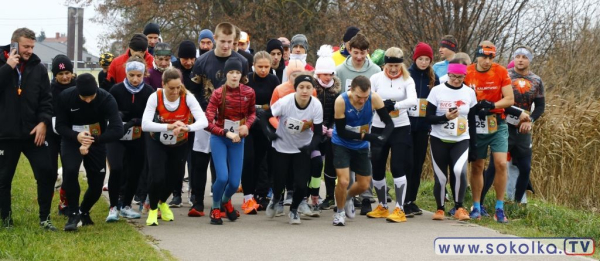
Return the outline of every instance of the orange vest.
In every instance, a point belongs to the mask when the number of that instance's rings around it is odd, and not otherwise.
[[[191,112],[186,103],[186,94],[183,94],[180,98],[180,103],[178,107],[175,111],[170,111],[166,108],[164,104],[163,94],[163,90],[164,89],[160,88],[156,91],[158,100],[157,104],[155,116],[153,121],[157,123],[173,123],[177,121],[180,121],[187,124],[191,124],[193,122],[193,118]],[[170,137],[172,138],[176,138],[176,142],[173,144],[169,144],[172,146],[179,145],[184,142],[188,139],[188,132],[182,132],[176,137]],[[167,132],[161,133],[151,133],[151,137],[156,140],[162,141],[161,135],[167,135],[166,139],[169,138]]]

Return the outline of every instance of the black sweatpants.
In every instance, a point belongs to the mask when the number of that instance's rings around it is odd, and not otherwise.
[[[138,139],[129,141],[118,141],[107,144],[107,156],[110,168],[110,173],[108,185],[109,191],[110,207],[117,206],[120,194],[123,195],[123,207],[130,206],[134,195],[137,189],[139,178],[145,163],[145,151],[144,141],[143,137]]]
[[[148,164],[148,188],[150,203],[150,207],[152,210],[157,209],[159,201],[165,203],[173,191],[176,185],[181,185],[179,178],[185,171],[185,166],[188,150],[188,146],[187,142],[178,146],[167,146],[151,138],[150,135],[146,135],[146,148]]]
[[[63,140],[61,144],[61,159],[63,170],[63,188],[65,189],[68,202],[69,213],[88,213],[101,196],[102,188],[106,173],[106,144],[92,144],[89,149],[89,153],[85,156],[81,155],[79,149],[81,145],[77,142]],[[80,194],[79,175],[79,171],[82,161],[86,172],[88,187],[80,206],[79,201]]]
[[[190,174],[191,194],[194,195],[195,201],[191,203],[203,209],[204,205],[203,203],[206,185],[207,179],[207,172],[210,162],[211,173],[216,173],[212,160],[211,153],[206,153],[195,151],[191,151],[192,167],[192,171]]]
[[[297,209],[303,199],[307,194],[307,185],[310,178],[310,156],[306,154],[302,153],[287,154],[278,152],[274,149],[273,156],[273,161],[271,166],[273,167],[274,181],[273,202],[277,203],[281,200],[281,196],[286,185],[289,172],[293,179],[294,188],[293,186],[293,200],[290,209]]]
[[[46,135],[46,141],[48,144],[48,149],[50,157],[50,162],[53,172],[53,173],[57,173],[58,169],[58,161],[60,153],[61,145],[61,136],[56,134],[50,129],[48,129]]]
[[[271,143],[265,136],[259,126],[255,123],[250,130],[249,135],[245,138],[244,147],[244,160],[241,181],[244,195],[248,195],[253,194],[258,196],[257,185],[265,182],[259,179],[267,177],[269,176],[263,174],[262,162],[266,157],[269,147],[271,147]],[[265,194],[259,196],[266,196],[266,192]]]
[[[410,171],[406,174],[407,184],[407,189],[405,201],[404,203],[407,204],[416,201],[420,185],[423,166],[426,156],[427,148],[429,140],[429,131],[411,131],[412,141],[411,153],[409,153]]]
[[[2,219],[9,217],[12,211],[11,206],[11,195],[12,181],[22,152],[26,156],[30,163],[35,178],[37,183],[37,199],[39,207],[39,215],[40,221],[46,220],[50,216],[54,185],[57,176],[51,165],[48,148],[46,144],[38,147],[34,143],[33,138],[20,140],[0,140],[0,215]]]
[[[435,197],[438,209],[444,210],[445,193],[447,179],[448,175],[455,175],[455,179],[451,179],[451,187],[453,188],[455,204],[455,208],[462,207],[465,192],[468,184],[466,179],[469,148],[469,141],[468,139],[453,143],[447,143],[438,138],[432,136],[430,139],[430,148],[434,173],[434,197]]]

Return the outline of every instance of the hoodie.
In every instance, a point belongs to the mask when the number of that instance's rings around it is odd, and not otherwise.
[[[351,81],[357,76],[362,75],[368,78],[377,73],[381,71],[381,68],[374,63],[368,58],[366,58],[364,63],[362,67],[358,70],[355,69],[352,64],[352,58],[350,55],[345,61],[345,62],[340,65],[336,67],[336,75],[340,80],[343,87],[341,93],[345,92],[349,90]]]

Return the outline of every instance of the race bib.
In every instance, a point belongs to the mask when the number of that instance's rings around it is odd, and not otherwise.
[[[177,138],[174,134],[172,130],[171,131],[161,132],[159,141],[163,144],[166,145],[175,145],[177,142]]]
[[[389,113],[389,114],[391,118],[395,118],[399,117],[400,113],[400,110],[394,110],[390,112]]]
[[[141,128],[138,126],[133,126],[129,128],[125,134],[120,140],[128,141],[133,140],[135,140],[141,137]],[[123,124],[125,125],[126,123],[124,122]]]
[[[364,124],[366,125],[358,126],[354,127],[346,125],[346,129],[353,132],[358,133],[369,133],[369,124]]]
[[[443,124],[441,130],[446,134],[452,136],[460,136],[466,132],[467,130],[467,119],[464,117],[460,116]]]
[[[269,105],[267,104],[263,104],[265,105],[255,105],[255,108],[258,109],[268,110],[269,109]]]
[[[93,123],[95,124],[85,125],[74,125],[72,126],[72,130],[78,132],[82,132],[86,131],[90,133],[90,134],[94,136],[98,136],[101,135],[101,129],[99,123]]]
[[[408,115],[411,117],[425,117],[426,115],[427,103],[428,103],[426,99],[422,98],[421,98],[417,100],[419,101],[418,102],[417,106],[414,106],[408,109]]]
[[[242,122],[238,121],[234,121],[228,120],[226,118],[224,125],[224,129],[226,129],[230,132],[237,134],[239,134],[239,127],[241,126],[240,123]]]
[[[498,124],[496,116],[496,114],[491,114],[493,115],[487,115],[484,119],[480,119],[478,115],[475,116],[476,122],[476,133],[479,134],[491,134],[496,132],[498,128]]]
[[[506,114],[506,121],[507,123],[512,125],[517,126],[521,123],[520,122],[519,116],[509,115],[511,114]],[[517,107],[513,106],[513,108],[516,108],[523,112],[524,110]],[[528,110],[527,112],[526,110],[525,113],[529,114]]]
[[[298,134],[310,128],[313,125],[309,122],[305,122],[297,119],[291,118],[287,118],[286,122],[285,127],[288,132],[289,133],[293,135]]]
[[[348,79],[347,78],[346,83],[345,87],[347,93],[349,91],[351,87],[351,83],[353,79]]]

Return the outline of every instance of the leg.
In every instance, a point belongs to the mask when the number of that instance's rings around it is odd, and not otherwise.
[[[145,149],[145,144],[142,138],[137,140],[132,141],[128,144],[127,149],[129,156],[129,160],[128,165],[127,172],[125,172],[126,182],[127,185],[124,192],[123,206],[130,206],[133,199],[135,193],[138,187],[138,183],[145,164],[145,153],[140,153],[140,148],[143,152]],[[110,184],[109,187],[110,190]]]
[[[329,139],[323,146],[325,147],[325,163],[323,176],[325,181],[326,191],[326,200],[333,200],[335,191],[336,183],[335,185],[336,177],[336,171],[333,165],[334,157],[333,151],[332,144]]]
[[[429,137],[428,132],[422,131],[416,131],[412,133],[413,142],[411,147],[412,153],[412,161],[410,165],[410,170],[407,174],[407,195],[405,201],[405,203],[415,202],[417,199],[418,190],[420,186],[420,183],[423,165],[426,157],[427,148]]]
[[[165,184],[161,193],[159,199],[162,203],[166,203],[172,191],[176,190],[176,189],[181,187],[182,182],[178,178],[183,175],[180,173],[185,173],[185,168],[188,150],[187,144],[176,147],[172,147],[168,148],[168,152],[166,169],[163,171],[164,175]]]
[[[314,151],[311,155],[310,162],[310,173],[309,190],[309,194],[313,199],[313,204],[319,204],[314,200],[317,200],[319,196],[319,192],[321,184],[321,174],[323,167],[323,159],[320,151]]]
[[[257,173],[256,170],[255,165],[260,165],[259,163],[255,163],[255,143],[252,132],[244,139],[243,162],[243,169],[241,178],[241,182],[245,199],[246,197],[251,198],[254,194],[256,186]]]
[[[13,140],[9,141],[5,140],[0,142],[0,215],[2,220],[8,219],[11,214],[11,194],[12,182],[19,159],[22,151],[21,142]]]
[[[285,187],[287,177],[286,173],[292,163],[290,155],[278,152],[276,150],[272,150],[272,160],[273,160],[271,165],[274,176],[273,177],[273,198],[272,200],[275,205],[281,200],[281,196]]]
[[[120,140],[115,142],[109,143],[106,145],[107,149],[107,156],[110,168],[110,173],[108,182],[110,207],[116,207],[118,203],[120,191],[120,186],[124,169],[124,158],[126,149],[124,145]]]
[[[214,135],[211,135],[210,143],[211,149],[212,158],[215,165],[216,173],[216,178],[212,187],[213,189],[213,204],[212,208],[220,208],[221,204],[221,200],[225,191],[226,186],[228,181],[228,173],[229,173],[227,161],[227,149],[226,140],[227,138]]]
[[[370,158],[373,168],[373,182],[379,203],[381,205],[387,207],[387,202],[386,169],[387,161],[390,149],[390,141],[388,140],[385,144],[377,145],[372,144],[371,147],[372,151],[380,151],[377,158],[373,157]],[[372,133],[379,134],[383,132],[382,128],[372,127]]]
[[[232,143],[228,144],[227,155],[227,160],[229,168],[228,177],[228,183],[222,198],[222,202],[228,202],[238,189],[240,182],[242,173],[244,153],[244,145],[246,138],[244,138],[238,143]]]
[[[192,196],[193,194],[196,202],[192,202],[198,210],[203,210],[204,206],[203,202],[207,178],[207,174],[208,167],[210,160],[210,154],[196,151],[192,151],[192,160],[193,164],[192,175]]]
[[[74,142],[70,142],[63,139],[61,145],[61,159],[63,171],[63,187],[66,192],[66,196],[69,203],[68,207],[70,215],[79,213],[79,206],[80,188],[78,179],[80,166],[83,159],[79,151],[79,144]]]
[[[450,157],[449,145],[445,143],[438,138],[431,136],[430,148],[430,152],[432,159],[432,165],[434,173],[434,195],[436,202],[438,210],[444,210],[447,176]]]
[[[294,179],[294,191],[293,200],[289,210],[297,210],[299,205],[307,193],[307,184],[309,181],[311,173],[311,163],[310,156],[302,153],[292,154],[292,161],[293,169],[292,171]]]
[[[148,190],[147,188],[150,204],[150,209],[155,211],[158,207],[158,203],[160,199],[160,194],[164,187],[166,182],[165,178],[165,174],[167,158],[167,153],[164,146],[159,142],[149,137],[149,135],[145,135],[146,137],[146,145],[148,172],[148,180],[147,178]]]
[[[54,185],[56,181],[56,172],[52,167],[49,154],[48,147],[43,145],[38,147],[32,142],[28,142],[23,145],[23,152],[30,162],[37,184],[37,193],[38,195],[37,199],[39,207],[40,207],[39,214],[40,221],[48,220],[50,216],[52,200],[54,192]]]
[[[88,188],[81,203],[80,211],[84,214],[88,213],[101,196],[102,192],[102,188],[106,173],[106,150],[105,145],[98,145],[94,146],[92,145],[89,150],[89,153],[84,157],[83,161],[87,176]]]
[[[484,172],[483,177],[484,184],[483,187],[481,195],[481,202],[484,202],[487,193],[493,184],[494,182],[496,170],[494,162],[494,157],[492,153],[490,153],[490,160],[488,165]]]
[[[464,140],[453,144],[449,154],[451,159],[450,164],[450,168],[452,169],[455,176],[454,183],[450,185],[454,188],[454,194],[455,208],[457,209],[463,207],[464,197],[467,185],[466,179],[467,171],[468,154],[469,146],[469,140]]]

